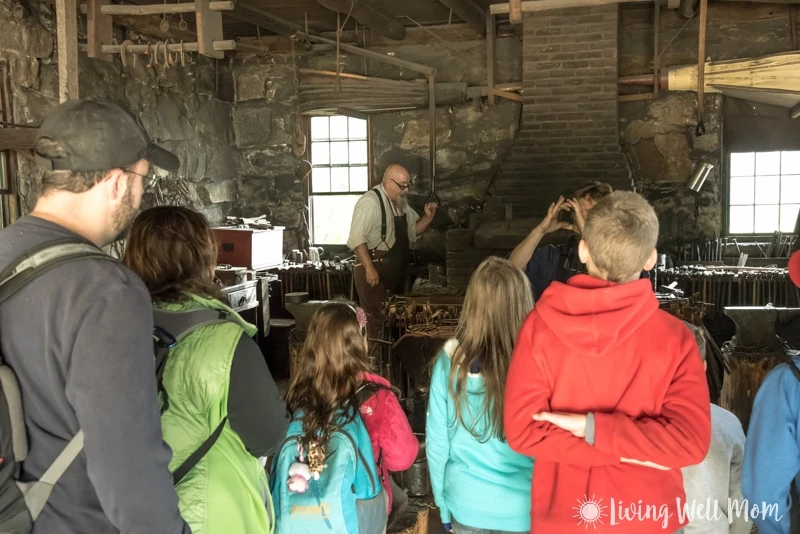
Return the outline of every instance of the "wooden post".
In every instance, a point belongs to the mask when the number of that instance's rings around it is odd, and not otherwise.
[[[708,7],[708,0],[700,0],[700,6],[699,11],[700,15],[699,26],[698,61],[697,84],[697,107],[698,121],[697,134],[701,136],[704,132],[704,83],[706,38]]]
[[[654,66],[654,87],[653,92],[654,98],[658,98],[660,94],[659,64],[660,42],[660,4],[659,0],[655,0],[654,5],[654,17],[653,21],[654,39]]]
[[[77,0],[56,0],[57,24],[57,35],[59,86],[59,102],[64,102],[71,99],[79,99],[78,70],[79,72],[78,59],[77,13]]]
[[[225,58],[222,51],[215,50],[214,41],[222,41],[223,37],[222,16],[220,12],[211,10],[209,4],[209,0],[195,0],[195,11],[197,23],[198,43],[198,50],[200,54],[219,59]]]
[[[487,71],[488,105],[494,105],[495,101],[494,84],[494,56],[495,34],[496,25],[494,16],[490,14],[487,14],[486,19],[486,49]]]
[[[509,20],[511,24],[517,24],[522,23],[522,13],[521,0],[509,0]]]
[[[89,0],[87,14],[87,25],[88,57],[104,60],[109,62],[113,60],[113,56],[102,52],[101,48],[103,44],[113,44],[113,32],[112,17],[102,13],[101,8],[109,4],[110,0]]]

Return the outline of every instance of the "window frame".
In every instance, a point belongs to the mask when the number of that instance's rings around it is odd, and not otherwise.
[[[772,238],[775,232],[780,231],[779,227],[771,232],[755,232],[751,233],[731,232],[731,200],[732,196],[731,189],[733,176],[732,175],[731,160],[733,154],[751,153],[756,154],[774,152],[795,152],[798,150],[786,150],[782,149],[766,150],[754,150],[750,151],[726,149],[723,153],[723,159],[721,167],[721,171],[726,178],[725,185],[721,192],[722,212],[721,222],[724,230],[722,236],[758,240]],[[774,204],[760,204],[756,203],[754,198],[754,207],[759,206],[772,205]],[[793,235],[795,230],[793,229],[787,232],[781,232],[785,235],[788,234]],[[781,206],[780,187],[779,185],[779,192],[778,205]],[[758,176],[754,171],[754,179],[757,180]],[[800,202],[794,202],[791,204],[800,204]],[[778,174],[779,179],[784,175]]]
[[[306,148],[306,156],[309,170],[305,190],[305,203],[308,215],[308,241],[310,246],[330,247],[333,249],[346,248],[346,243],[322,243],[315,240],[312,201],[313,197],[338,196],[347,196],[360,197],[371,190],[374,185],[374,181],[372,173],[373,167],[371,124],[370,115],[356,116],[339,112],[337,113],[322,113],[305,116],[304,126],[307,141]],[[313,185],[312,174],[315,167],[312,161],[312,135],[311,126],[312,118],[322,116],[330,118],[340,116],[348,118],[366,120],[366,134],[367,158],[366,165],[336,164],[319,165],[316,167],[326,167],[330,169],[338,167],[347,168],[365,166],[367,171],[367,191],[349,192],[313,192]],[[326,142],[350,141],[349,136],[347,139],[337,140],[328,139]],[[358,140],[365,140],[360,138]]]

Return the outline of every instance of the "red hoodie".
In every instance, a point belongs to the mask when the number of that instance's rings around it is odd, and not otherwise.
[[[388,498],[389,512],[392,505],[392,494],[389,478],[391,472],[403,471],[409,469],[417,458],[419,443],[411,428],[405,413],[393,392],[387,389],[378,391],[363,403],[359,409],[370,437],[376,463],[379,468],[383,486]],[[361,373],[360,380],[371,382],[390,388],[390,383],[378,375],[367,373]]]
[[[686,523],[679,515],[676,501],[685,499],[680,468],[702,462],[710,444],[710,403],[705,373],[694,337],[681,321],[660,309],[647,279],[619,285],[579,274],[564,284],[555,282],[546,290],[521,329],[510,366],[505,393],[504,424],[509,445],[518,452],[535,458],[532,488],[531,531],[538,534],[580,532],[593,525],[593,531],[636,534],[673,533]],[[595,415],[595,436],[594,445],[546,422],[533,422],[532,415],[543,410]],[[663,470],[620,462],[620,458],[649,461],[672,469]]]

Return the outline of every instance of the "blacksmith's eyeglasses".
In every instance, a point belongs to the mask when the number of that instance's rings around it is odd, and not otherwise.
[[[394,180],[395,179],[389,179],[393,182],[402,190],[409,190],[412,184],[412,182],[409,182],[405,184],[401,184]]]

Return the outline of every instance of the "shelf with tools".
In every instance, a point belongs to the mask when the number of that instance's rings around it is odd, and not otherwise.
[[[182,3],[169,3],[149,5],[112,5],[109,0],[90,0],[79,7],[87,17],[87,44],[83,48],[91,58],[112,61],[114,54],[120,54],[124,66],[128,64],[127,55],[134,55],[134,65],[136,55],[144,55],[148,57],[147,66],[162,64],[168,66],[179,64],[185,65],[185,53],[197,53],[210,57],[220,59],[224,57],[224,51],[242,50],[245,46],[252,51],[263,53],[266,49],[262,47],[247,45],[223,38],[222,12],[234,10],[234,2],[229,0],[220,1],[200,0]],[[135,44],[129,40],[119,44],[113,43],[113,16],[181,15],[180,29],[186,30],[186,24],[182,17],[183,13],[196,15],[197,41],[172,43],[164,41],[142,44]]]

